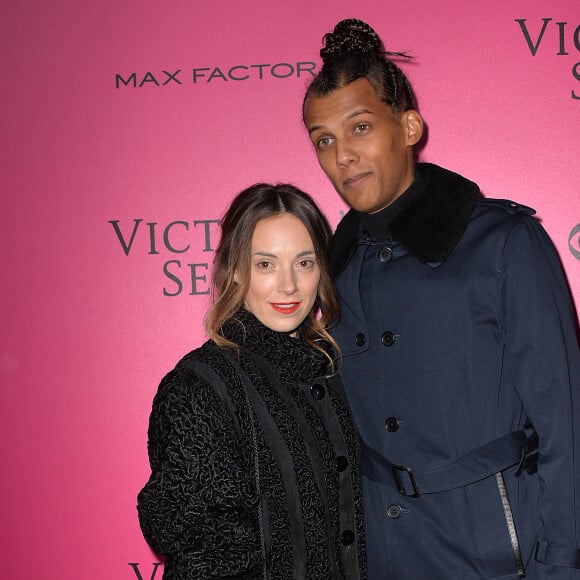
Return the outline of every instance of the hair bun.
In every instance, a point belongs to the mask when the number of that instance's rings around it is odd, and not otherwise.
[[[335,27],[332,33],[326,33],[323,38],[326,46],[320,50],[320,55],[323,61],[339,56],[343,56],[350,53],[359,54],[374,54],[379,55],[384,52],[381,40],[373,29],[369,25],[362,21],[357,19],[347,19],[339,22]]]

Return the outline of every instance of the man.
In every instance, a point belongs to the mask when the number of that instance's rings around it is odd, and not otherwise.
[[[508,201],[483,199],[476,184],[436,165],[415,163],[413,149],[423,137],[423,123],[407,78],[385,54],[379,37],[365,22],[347,19],[325,36],[324,65],[306,93],[302,114],[320,164],[341,197],[352,207],[335,233],[333,259],[342,312],[334,333],[343,351],[343,380],[362,436],[367,549],[370,580],[431,579],[580,579],[580,360],[573,307],[555,249],[530,208]]]

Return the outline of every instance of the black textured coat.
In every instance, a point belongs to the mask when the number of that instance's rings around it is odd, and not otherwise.
[[[337,378],[325,378],[326,358],[300,340],[269,330],[248,312],[242,311],[224,327],[226,336],[242,346],[239,358],[209,342],[185,356],[160,384],[151,413],[148,446],[152,474],[138,498],[138,512],[144,536],[155,551],[166,555],[164,579],[258,578],[287,579],[366,579],[362,509],[358,463],[358,437]]]

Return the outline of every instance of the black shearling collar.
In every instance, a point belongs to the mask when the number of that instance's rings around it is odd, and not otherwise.
[[[448,257],[466,229],[475,203],[481,194],[479,188],[476,184],[457,174],[433,164],[420,163],[415,166],[416,173],[420,175],[421,192],[416,192],[413,199],[388,225],[391,235],[422,263],[439,262],[443,261]],[[351,209],[340,222],[334,235],[331,257],[331,270],[333,277],[337,277],[347,264],[358,242],[361,216]]]

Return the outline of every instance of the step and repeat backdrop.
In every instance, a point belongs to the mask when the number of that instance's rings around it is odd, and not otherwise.
[[[0,241],[2,272],[0,279],[0,442],[3,469],[0,477],[1,577],[20,580],[161,579],[162,563],[142,539],[136,515],[136,495],[149,475],[146,448],[148,415],[159,380],[181,356],[205,340],[201,324],[208,305],[213,254],[219,239],[219,220],[235,193],[257,181],[290,181],[316,197],[334,227],[346,209],[319,168],[300,117],[304,89],[320,67],[321,36],[343,18],[356,17],[371,23],[391,51],[407,51],[415,60],[402,65],[415,88],[429,132],[420,158],[445,166],[478,182],[486,196],[513,199],[535,208],[560,253],[577,307],[580,303],[580,4],[575,0],[490,0],[481,3],[365,0],[269,2],[254,0],[85,2],[24,0],[3,6],[1,24],[1,184]]]

